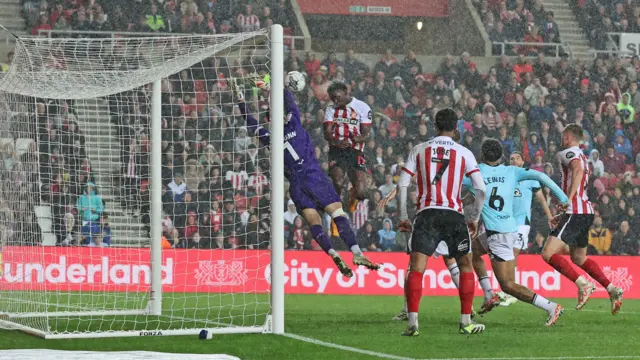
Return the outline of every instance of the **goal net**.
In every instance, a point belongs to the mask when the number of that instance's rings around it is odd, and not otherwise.
[[[14,60],[8,72],[0,75],[0,318],[0,328],[20,330],[47,338],[199,334],[202,329],[213,333],[270,332],[275,317],[282,332],[282,286],[272,291],[270,276],[282,266],[270,267],[271,257],[283,258],[279,233],[280,220],[271,218],[271,213],[283,214],[281,201],[271,204],[270,196],[282,198],[282,176],[271,177],[272,160],[281,147],[262,147],[247,130],[227,80],[234,78],[245,84],[247,104],[256,116],[262,118],[270,102],[249,80],[255,74],[282,79],[282,28],[276,25],[269,31],[209,36],[192,35],[91,38],[23,38],[17,39]],[[279,302],[272,312],[271,301]]]

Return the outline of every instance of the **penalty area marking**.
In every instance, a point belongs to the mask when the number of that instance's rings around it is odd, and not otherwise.
[[[421,359],[424,360],[623,360],[640,359],[640,355],[630,355],[626,356],[570,356],[548,357],[506,357],[474,358],[441,358]],[[317,345],[340,350],[386,359],[397,360],[420,360],[418,359],[366,350],[319,340],[294,334],[286,333],[283,336],[293,339]]]

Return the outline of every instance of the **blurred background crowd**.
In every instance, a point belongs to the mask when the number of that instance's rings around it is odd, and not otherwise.
[[[371,171],[368,199],[359,203],[351,218],[361,247],[368,251],[404,251],[408,237],[397,231],[398,213],[396,200],[381,208],[377,203],[394,189],[400,169],[412,147],[435,136],[433,117],[437,110],[448,106],[459,112],[460,141],[478,156],[482,141],[489,136],[501,140],[506,157],[518,150],[530,168],[544,172],[558,183],[560,174],[555,155],[561,148],[560,135],[564,127],[575,122],[586,130],[581,146],[592,168],[588,191],[598,213],[589,236],[591,254],[640,255],[640,129],[637,117],[640,106],[639,58],[598,57],[592,61],[570,60],[567,54],[553,59],[544,47],[513,46],[486,72],[481,72],[469,53],[448,54],[436,72],[426,72],[413,50],[401,55],[388,50],[375,62],[360,60],[350,48],[324,54],[286,49],[285,71],[299,71],[307,75],[307,88],[297,96],[304,126],[311,135],[322,167],[328,169],[328,146],[322,135],[323,109],[329,104],[328,85],[336,81],[349,85],[353,96],[368,103],[373,112],[373,127],[364,152]],[[163,233],[166,248],[269,248],[270,215],[269,153],[247,130],[226,82],[230,77],[267,72],[266,59],[252,56],[235,61],[213,57],[163,81],[162,103],[163,133]],[[0,147],[3,158],[3,186],[15,186],[21,191],[28,184],[26,167],[30,162],[40,167],[42,196],[53,204],[54,227],[59,243],[108,246],[112,239],[105,203],[88,157],[83,134],[73,102],[39,100],[28,109],[11,109],[14,114],[32,114],[37,128],[35,143],[20,155],[10,146]],[[280,23],[294,27],[287,1],[226,2],[222,1],[159,1],[140,6],[140,1],[64,1],[25,1],[24,12],[32,31],[52,29],[218,33],[249,31]],[[146,87],[108,97],[109,118],[118,130],[120,167],[114,183],[119,185],[118,201],[125,214],[139,219],[149,229],[149,140],[150,88]],[[492,41],[523,41],[529,43],[559,43],[561,37],[552,12],[545,10],[541,0],[477,0],[473,2]],[[585,0],[573,4],[582,21],[592,22],[594,17],[602,17],[602,26],[625,31],[638,31],[639,8],[632,2],[607,3]],[[287,249],[319,249],[292,203],[287,197],[285,217]],[[544,213],[535,203],[528,252],[539,253],[549,231]],[[250,104],[255,113],[263,116],[269,101],[248,88]],[[0,200],[0,215],[30,212],[6,208],[10,202]],[[603,29],[594,28],[588,39],[598,45]],[[410,187],[410,209],[417,201],[417,191]],[[334,246],[340,250],[344,244],[334,237]]]

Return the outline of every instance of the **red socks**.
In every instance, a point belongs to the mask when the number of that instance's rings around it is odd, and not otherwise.
[[[410,271],[407,279],[405,285],[405,294],[407,302],[407,309],[409,313],[416,313],[419,311],[419,307],[422,294],[422,284],[423,274],[419,272]]]
[[[586,272],[606,289],[611,282],[605,275],[601,268],[596,262],[589,258],[582,264],[581,268]]]
[[[579,275],[575,269],[570,261],[558,254],[554,254],[549,260],[549,265],[550,265],[564,276],[573,282],[574,282],[578,279]]]
[[[461,315],[467,315],[472,313],[472,308],[475,289],[475,280],[473,272],[460,272],[460,279],[459,294],[461,306]]]

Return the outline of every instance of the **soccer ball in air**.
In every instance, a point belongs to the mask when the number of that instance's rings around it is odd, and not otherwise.
[[[285,87],[289,90],[293,92],[300,92],[305,88],[306,82],[303,74],[297,71],[291,71],[286,75],[285,80]]]

